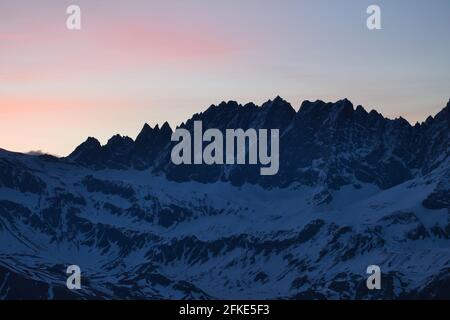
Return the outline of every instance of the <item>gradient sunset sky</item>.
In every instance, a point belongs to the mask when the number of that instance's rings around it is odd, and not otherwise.
[[[241,103],[254,102],[259,104],[278,95],[290,101],[296,110],[304,99],[334,101],[345,97],[369,110],[374,109],[391,118],[402,116],[411,122],[421,121],[443,108],[450,97],[450,0],[444,0],[270,0],[191,0],[179,1],[163,0],[129,1],[95,0],[49,1],[1,0],[0,5],[0,148],[16,151],[40,150],[58,155],[66,155],[89,136],[94,136],[104,143],[113,135],[117,133],[135,138],[145,122],[153,125],[167,121],[174,127],[192,115],[224,100],[236,100]],[[66,27],[66,8],[72,4],[80,5],[82,12],[82,31],[69,31]],[[369,31],[366,27],[366,9],[371,4],[378,4],[382,11],[382,31]]]

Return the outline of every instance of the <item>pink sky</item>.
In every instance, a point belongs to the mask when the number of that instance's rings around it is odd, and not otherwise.
[[[391,33],[368,34],[365,28],[365,1],[349,0],[335,12],[327,1],[286,1],[281,7],[276,1],[262,0],[234,1],[138,1],[74,1],[82,8],[82,31],[68,31],[65,25],[66,8],[72,1],[41,0],[38,6],[21,0],[0,2],[0,148],[24,152],[38,149],[58,155],[66,155],[89,136],[94,136],[104,143],[116,133],[135,137],[145,122],[153,125],[167,121],[174,126],[214,103],[230,99],[245,103],[251,101],[259,104],[280,94],[297,108],[304,99],[338,100],[346,96],[356,104],[362,104],[368,109],[375,108],[390,118],[402,115],[413,123],[439,111],[448,100],[449,76],[441,64],[448,63],[448,43],[433,39],[442,26],[434,22],[428,23],[416,32],[417,38],[409,38],[413,30],[392,17],[392,24],[397,24]],[[388,4],[395,13],[409,14],[414,21],[414,12],[404,12],[404,7]],[[433,45],[433,52],[427,53],[416,49]],[[387,13],[385,27],[389,29],[389,17]],[[435,7],[436,14],[443,11]]]

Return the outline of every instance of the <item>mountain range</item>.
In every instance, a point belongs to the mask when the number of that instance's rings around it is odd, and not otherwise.
[[[297,111],[280,96],[259,106],[252,103],[241,105],[233,101],[223,102],[193,116],[178,127],[192,131],[194,121],[202,121],[204,129],[280,129],[280,170],[275,176],[260,176],[258,165],[175,165],[170,161],[172,128],[167,123],[153,128],[146,123],[136,139],[115,134],[104,146],[91,136],[66,157],[23,154],[0,150],[0,298],[7,299],[363,299],[449,299],[450,292],[450,101],[438,114],[412,126],[404,118],[388,119],[374,110],[369,112],[345,99],[332,103],[304,101]],[[366,267],[377,264],[382,270],[382,289],[370,291],[366,286]],[[75,264],[82,269],[82,290],[66,289],[66,267]]]

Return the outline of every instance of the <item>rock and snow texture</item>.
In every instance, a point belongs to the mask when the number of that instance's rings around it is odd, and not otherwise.
[[[434,117],[412,127],[405,119],[388,120],[375,111],[368,112],[344,99],[335,103],[304,102],[297,113],[286,101],[278,97],[260,107],[250,104],[242,106],[235,102],[222,103],[192,117],[181,126],[191,131],[195,120],[202,120],[204,128],[255,128],[280,129],[280,172],[275,176],[260,176],[258,165],[176,166],[170,162],[172,128],[167,123],[154,129],[146,124],[136,139],[115,135],[103,146],[94,138],[89,138],[66,158],[26,155],[0,150],[0,298],[75,299],[143,298],[148,299],[272,299],[379,299],[450,298],[450,164],[449,155],[450,103]],[[366,267],[375,264],[382,269],[382,290],[370,292],[366,287]],[[75,264],[82,269],[82,290],[73,291],[66,289],[66,267]]]

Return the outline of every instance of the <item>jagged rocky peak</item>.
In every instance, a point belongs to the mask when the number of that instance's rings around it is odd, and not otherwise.
[[[212,105],[203,112],[194,114],[190,119],[186,121],[184,125],[180,125],[181,128],[185,128],[189,130],[193,129],[194,121],[203,121],[203,128],[217,128],[221,129],[223,128],[230,127],[230,122],[240,114],[243,109],[242,105],[239,104],[235,101],[229,101],[227,102],[223,101],[218,105]]]
[[[232,111],[237,109],[242,106],[235,101],[231,100],[229,101],[223,101],[218,104],[219,105],[214,104],[210,105],[204,112],[196,113],[193,116],[193,118],[201,117],[202,115],[219,111],[219,110],[223,110]]]
[[[128,155],[134,145],[134,141],[130,137],[124,136],[117,134],[110,138],[107,143],[103,148],[104,155],[107,162],[112,162],[113,168],[118,162],[125,168],[128,156]]]
[[[450,122],[450,99],[447,104],[435,117],[436,120],[444,120],[444,119],[448,122]]]
[[[364,107],[360,105],[358,105],[355,110],[355,113],[358,115],[365,117],[369,114],[368,113]]]
[[[153,132],[153,128],[150,128],[152,127],[147,124],[149,123],[145,123],[138,136],[140,135],[144,135],[149,132]]]
[[[314,121],[317,125],[324,124],[328,122],[334,123],[341,120],[349,120],[354,116],[355,112],[353,105],[348,99],[343,99],[336,102],[325,102],[321,100],[317,100],[313,102],[307,100],[302,103],[295,117],[297,121],[303,122],[304,121]],[[359,117],[367,115],[361,109],[358,113]]]
[[[101,147],[101,145],[99,141],[96,138],[92,137],[88,137],[79,147],[85,148],[88,149],[94,149],[100,147]]]
[[[130,157],[132,163],[135,168],[140,169],[145,169],[153,165],[155,159],[158,155],[170,141],[172,133],[173,132],[168,122],[164,122],[164,123],[161,127],[157,124],[153,129],[146,123],[136,139],[136,141]]]
[[[304,114],[315,111],[320,111],[324,109],[324,107],[331,105],[331,103],[325,103],[324,101],[320,100],[312,101],[308,100],[304,100],[306,101],[303,101],[298,111],[298,114]]]
[[[251,171],[241,172],[239,167],[232,174],[252,183],[265,183],[270,186],[287,185],[295,181],[304,181],[306,175],[298,171],[298,167],[309,168],[308,174],[315,177],[316,169],[311,165],[317,158],[324,163],[335,161],[331,147],[338,144],[340,151],[351,154],[353,161],[365,164],[355,168],[355,164],[345,163],[345,169],[348,174],[364,181],[374,182],[384,186],[386,181],[378,183],[376,171],[383,170],[378,163],[389,156],[389,150],[394,150],[405,173],[392,183],[404,182],[410,175],[410,169],[423,168],[424,159],[438,163],[448,135],[449,104],[427,125],[423,124],[414,129],[403,117],[393,120],[385,118],[375,110],[369,112],[359,105],[355,108],[347,98],[334,102],[325,102],[321,100],[303,102],[297,113],[286,100],[278,96],[258,106],[253,103],[242,105],[235,101],[222,102],[218,105],[213,105],[203,112],[196,114],[179,127],[193,130],[193,121],[202,121],[203,129],[216,128],[220,130],[231,128],[255,128],[280,129],[284,146],[280,151],[282,155],[279,175],[271,180],[253,176]],[[170,164],[170,141],[172,130],[166,121],[165,124],[152,126],[145,124],[134,142],[130,138],[117,135],[111,138],[107,145],[102,148],[96,139],[90,138],[74,152],[77,156],[72,158],[78,163],[111,166],[116,162],[120,162],[120,167],[134,167],[139,169],[154,168],[162,173],[175,172],[178,180],[183,181],[190,180],[193,175],[185,167],[178,171]],[[205,166],[198,169],[209,183],[221,178],[221,169]],[[334,173],[329,175],[341,186],[352,180],[344,175]],[[398,163],[392,160],[385,166],[396,172],[400,172]],[[358,147],[358,152],[351,152]]]
[[[83,165],[96,165],[102,161],[102,147],[99,141],[95,138],[89,136],[86,141],[79,145],[67,158],[71,161],[73,161]]]
[[[99,141],[96,138],[92,137],[88,137],[85,141],[78,146],[68,157],[73,159],[78,157],[87,152],[97,152],[101,150],[101,145]]]
[[[261,108],[263,110],[268,110],[276,112],[287,112],[292,114],[295,115],[295,111],[291,104],[279,96],[278,96],[273,100],[269,100],[262,105]]]
[[[158,124],[156,124],[154,128],[153,128],[146,123],[144,125],[142,129],[138,135],[136,139],[136,144],[139,145],[146,144],[154,142],[155,139],[159,139],[161,137],[168,137],[172,134],[172,130],[168,122],[164,122],[164,124],[160,128]]]
[[[258,106],[252,102],[247,103],[243,105],[235,101],[222,102],[218,105],[211,105],[205,112],[194,115],[186,124],[187,125],[193,120],[201,120],[205,122],[212,121],[213,123],[217,123],[217,127],[220,128],[227,124],[231,127],[238,127],[247,128],[251,124],[258,126],[268,125],[266,120],[273,117],[270,122],[275,122],[282,127],[285,123],[290,121],[295,115],[295,111],[290,104],[279,96],[278,96],[273,100],[269,100],[260,106]]]
[[[227,102],[223,101],[217,105],[213,104],[205,111],[201,113],[196,113],[186,124],[193,120],[212,120],[212,118],[216,118],[218,116],[225,116],[225,118],[231,120],[231,115],[234,116],[234,115],[243,116],[244,114],[248,116],[251,115],[256,116],[257,113],[273,113],[278,112],[291,114],[292,116],[295,115],[295,111],[290,104],[279,96],[278,96],[273,100],[269,100],[263,104],[259,107],[252,102],[247,103],[244,105],[238,103],[238,102],[231,100]]]
[[[157,138],[159,142],[159,144],[163,145],[169,142],[171,138],[173,131],[170,126],[168,122],[164,122],[164,123],[161,127],[157,132]]]
[[[107,143],[102,149],[103,157],[103,162],[100,164],[106,164],[108,167],[118,169],[124,169],[128,167],[129,163],[130,153],[134,146],[134,142],[131,138],[126,136],[122,136],[117,134],[110,138]]]
[[[246,103],[243,107],[242,105],[242,109],[251,109],[253,110],[259,107],[252,102],[248,102],[250,103]]]
[[[350,111],[354,111],[353,103],[346,98],[343,99],[338,101],[336,104],[340,109],[341,110]]]
[[[223,101],[217,105],[214,104],[209,107],[204,113],[209,113],[207,112],[211,110],[224,109],[259,109],[263,110],[272,109],[280,109],[285,108],[291,110],[295,112],[290,103],[285,100],[279,96],[276,96],[273,100],[269,100],[264,103],[259,107],[253,102],[246,103],[245,105],[240,104],[236,101],[232,100],[228,101]]]
[[[334,119],[350,118],[353,114],[354,112],[354,108],[352,103],[346,98],[336,102],[335,104],[332,104],[331,113],[331,117]]]
[[[384,122],[386,120],[383,115],[377,112],[377,111],[373,109],[369,112],[368,116],[370,117],[368,117],[370,121],[375,123]]]
[[[321,100],[311,101],[307,100],[303,101],[299,109],[298,113],[303,113],[323,111],[327,111],[329,112],[334,110],[340,110],[353,111],[353,103],[346,98],[343,99],[336,102],[325,102]],[[363,106],[358,106],[361,107]]]
[[[231,100],[227,102],[223,101],[217,106],[221,108],[227,107],[230,108],[238,108],[240,105],[235,101],[233,100]]]
[[[288,126],[289,124],[295,116],[296,112],[289,102],[286,101],[279,96],[277,96],[274,100],[270,100],[264,103],[259,110],[263,115],[265,117],[264,121],[261,125],[261,127],[270,128],[278,128],[282,129]]]
[[[122,136],[118,134],[116,134],[108,140],[106,146],[117,147],[121,147],[128,146],[132,145],[134,141],[130,137],[126,136]]]
[[[172,134],[172,129],[167,121],[165,122],[164,122],[162,126],[160,131],[163,133],[168,133]]]
[[[264,103],[263,103],[262,107],[264,108],[266,107],[279,106],[287,104],[290,105],[288,102],[278,95],[272,100],[270,99]]]
[[[135,142],[138,145],[151,141],[154,135],[154,129],[150,127],[147,123],[145,123],[142,129],[136,138]]]
[[[397,118],[393,121],[403,127],[409,127],[411,126],[409,122],[404,118],[400,116],[400,117]]]

